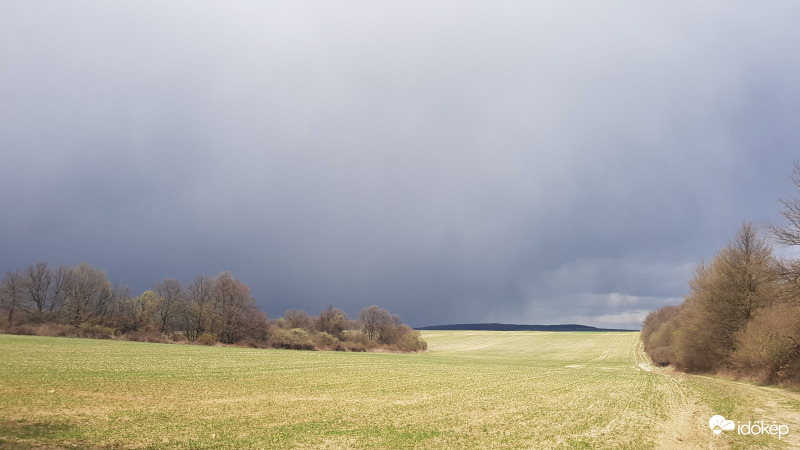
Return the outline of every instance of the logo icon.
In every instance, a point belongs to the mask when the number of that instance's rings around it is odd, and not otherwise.
[[[716,436],[722,433],[722,431],[730,431],[735,429],[735,423],[731,420],[726,420],[723,416],[719,415],[715,415],[710,418],[709,423],[709,427]]]

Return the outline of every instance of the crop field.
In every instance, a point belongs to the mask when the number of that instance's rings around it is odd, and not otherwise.
[[[0,447],[243,448],[681,448],[791,448],[800,446],[800,392],[707,377],[683,375],[650,366],[639,345],[638,333],[582,333],[425,331],[430,351],[418,354],[314,352],[155,344],[118,341],[0,335]],[[786,424],[791,432],[781,437],[766,435],[712,434],[707,420],[717,413],[735,421],[762,420]]]

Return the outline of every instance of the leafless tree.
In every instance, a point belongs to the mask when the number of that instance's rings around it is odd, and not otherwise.
[[[784,218],[784,224],[769,223],[765,224],[765,228],[776,243],[786,246],[795,246],[800,245],[800,196],[789,200],[781,199],[779,201],[783,208],[781,214]],[[800,298],[800,259],[796,258],[782,258],[777,261],[776,268],[781,279],[790,284],[795,291],[792,295],[796,298]],[[800,192],[800,162],[796,162],[790,178],[798,191]]]
[[[318,331],[325,332],[335,337],[340,340],[344,340],[344,332],[347,326],[349,320],[346,314],[341,309],[332,307],[334,306],[329,304],[326,309],[320,313],[316,321],[316,327]]]
[[[154,291],[159,295],[158,303],[156,309],[159,321],[159,331],[166,336],[175,332],[175,318],[184,299],[184,290],[180,282],[177,279],[169,278],[155,285]]]
[[[181,330],[189,341],[195,341],[205,332],[212,328],[213,302],[213,280],[206,276],[198,276],[192,283],[187,286],[186,291],[185,300],[179,310],[180,318],[179,325]]]
[[[138,300],[131,292],[129,287],[126,286],[122,287],[118,287],[114,289],[114,301],[112,307],[111,318],[113,325],[119,333],[125,334],[130,332],[139,331],[143,324],[142,323]]]
[[[11,325],[12,323],[14,312],[20,309],[23,305],[23,278],[19,271],[7,272],[5,277],[0,284],[0,306],[7,310],[8,314],[7,319],[8,324]]]
[[[681,367],[699,370],[715,370],[731,364],[731,353],[735,350],[738,335],[758,311],[773,304],[778,293],[778,285],[772,265],[772,248],[760,238],[751,224],[744,223],[732,242],[718,253],[710,264],[700,266],[694,278],[690,281],[691,293],[681,307],[681,311],[677,320],[681,326],[674,343],[676,360]]]
[[[34,309],[33,314],[35,321],[40,322],[46,320],[45,314],[48,313],[51,296],[51,291],[50,287],[52,279],[50,270],[46,262],[40,262],[35,265],[30,265],[24,273],[24,290]]]
[[[734,328],[741,328],[752,316],[756,309],[766,306],[778,294],[774,291],[776,278],[773,265],[774,259],[771,246],[762,238],[758,234],[756,228],[750,222],[744,222],[734,239],[727,247],[721,250],[716,258],[719,262],[717,267],[720,276],[718,280],[721,285],[717,287],[719,298],[725,301],[725,310],[730,311],[729,318]]]
[[[254,314],[257,310],[254,299],[250,295],[247,285],[235,279],[231,273],[226,271],[219,274],[214,278],[213,292],[214,310],[216,314],[216,329],[220,341],[224,343],[235,343],[245,337],[245,325],[248,314]]]
[[[60,265],[55,270],[51,270],[51,286],[50,301],[48,306],[46,315],[48,320],[53,320],[62,315],[65,302],[72,285],[72,279],[71,270],[68,266]]]
[[[314,321],[305,311],[301,310],[287,310],[284,315],[286,326],[287,328],[292,329],[298,328],[303,329],[307,331],[312,331],[314,327]]]
[[[370,339],[385,340],[389,338],[391,334],[391,327],[400,325],[400,318],[396,315],[392,315],[386,310],[375,305],[359,310],[359,320],[362,325],[362,330]]]
[[[767,229],[776,242],[789,246],[800,245],[800,197],[796,197],[790,200],[779,199],[783,209],[780,214],[784,217],[786,224],[782,225],[771,223],[766,224]],[[790,178],[799,192],[800,190],[800,162],[795,162],[794,168]]]
[[[113,297],[111,285],[106,276],[105,272],[86,263],[82,263],[78,266],[70,269],[69,274],[70,279],[68,285],[65,308],[67,312],[67,319],[68,323],[75,326],[90,322],[101,321],[105,317]]]

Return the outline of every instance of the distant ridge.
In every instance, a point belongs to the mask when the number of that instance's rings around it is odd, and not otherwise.
[[[640,330],[598,328],[589,326],[574,324],[548,325],[523,325],[511,324],[489,323],[474,323],[472,324],[459,324],[439,325],[420,327],[415,328],[418,330],[462,330],[466,331],[470,330],[491,331],[556,331],[560,332],[575,331],[604,332],[616,331],[627,332],[639,331]]]

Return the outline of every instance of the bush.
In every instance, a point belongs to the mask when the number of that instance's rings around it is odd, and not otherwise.
[[[163,336],[160,332],[150,331],[134,331],[121,335],[122,339],[130,341],[142,342],[159,343],[166,343],[168,342]]]
[[[271,333],[271,327],[270,323],[263,312],[252,312],[242,320],[242,340],[252,341],[252,344],[263,345],[268,339]]]
[[[675,359],[675,355],[671,348],[666,346],[651,348],[648,352],[648,354],[655,365],[662,366],[667,366],[673,363]]]
[[[63,337],[72,336],[71,332],[74,330],[74,327],[62,324],[54,323],[45,323],[39,325],[35,327],[37,335],[44,336]]]
[[[319,332],[314,335],[313,340],[317,348],[334,349],[342,343],[334,336],[326,332]]]
[[[386,345],[393,345],[398,343],[402,336],[409,332],[412,329],[406,325],[387,325],[381,328],[379,339],[380,342]]]
[[[345,331],[349,320],[346,314],[342,310],[329,305],[328,308],[320,313],[316,320],[316,328],[318,331],[325,332],[333,336],[338,340],[343,340]]]
[[[85,324],[78,327],[76,331],[75,337],[87,338],[102,339],[111,339],[114,334],[114,329],[106,326],[98,325],[89,325]]]
[[[355,347],[349,344],[360,344],[360,346],[354,346],[357,348],[363,347],[366,350],[375,349],[379,344],[376,340],[369,338],[364,332],[352,330],[347,333],[346,337],[346,341],[348,349]],[[360,350],[352,350],[355,351],[362,351]]]
[[[761,309],[747,325],[737,336],[737,348],[733,355],[733,362],[740,372],[750,378],[761,382],[772,383],[789,383],[796,382],[800,376],[800,356],[797,343],[800,338],[800,306],[784,303]]]
[[[24,325],[19,325],[10,327],[6,330],[8,334],[21,335],[36,335],[38,334],[36,330],[33,326],[26,324],[22,324]]]
[[[421,333],[417,330],[410,330],[401,336],[397,344],[398,349],[405,352],[417,352],[427,350],[427,342],[421,338]]]
[[[293,329],[302,329],[306,331],[312,331],[314,328],[314,321],[304,310],[288,310],[285,314],[285,320],[286,328]]]
[[[204,332],[196,339],[195,343],[208,346],[214,345],[217,341],[216,335],[212,333]]]
[[[267,341],[254,338],[250,337],[251,338],[246,338],[236,344],[236,346],[250,348],[256,348],[260,349],[269,348]]]
[[[367,349],[363,343],[357,342],[346,342],[342,344],[345,351],[358,352],[365,352],[368,350]]]
[[[272,347],[276,348],[302,350],[314,350],[316,349],[308,333],[304,330],[300,328],[295,328],[288,330],[278,329],[271,335],[269,342]]]

